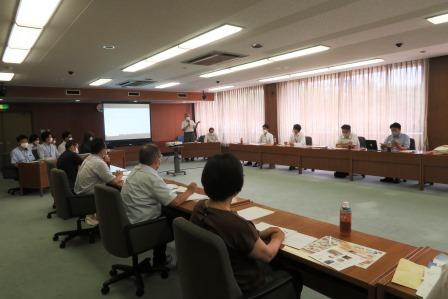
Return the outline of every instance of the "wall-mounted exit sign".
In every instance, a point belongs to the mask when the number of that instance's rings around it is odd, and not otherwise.
[[[0,112],[3,112],[8,110],[9,108],[9,104],[0,104]]]

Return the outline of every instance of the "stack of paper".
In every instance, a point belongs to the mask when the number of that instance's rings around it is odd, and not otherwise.
[[[237,212],[239,216],[240,216],[247,220],[251,221],[274,213],[274,211],[269,210],[258,207],[251,207],[239,211]]]
[[[328,249],[320,251],[309,256],[312,258],[338,271],[341,271],[352,266],[358,265],[364,261],[364,259],[354,254],[352,254],[336,246],[335,246]]]
[[[423,281],[417,289],[416,294],[424,299],[426,299],[431,292],[431,296],[436,296],[438,295],[443,296],[439,298],[445,298],[448,291],[446,288],[447,279],[448,275],[448,256],[444,254],[440,254],[435,257],[432,263],[430,263],[429,268],[426,268],[424,274]],[[445,297],[444,296],[439,294],[444,294],[445,292]]]
[[[284,245],[292,247],[298,249],[300,249],[316,240],[316,238],[303,234],[293,230],[281,227],[277,227],[280,229],[284,232],[285,236],[285,239],[283,243]],[[255,225],[257,229],[257,230],[262,231],[271,227],[275,227],[276,226],[263,222],[261,222]]]
[[[391,282],[416,290],[420,285],[422,281],[426,267],[417,264],[411,261],[404,259],[400,259],[397,268]]]
[[[182,193],[186,191],[187,189],[186,187],[177,185],[175,184],[167,184],[167,187],[171,189],[172,190],[173,190],[178,193]]]
[[[196,201],[202,200],[204,199],[208,199],[208,196],[206,195],[195,193],[194,193],[190,196],[189,196],[187,200]]]

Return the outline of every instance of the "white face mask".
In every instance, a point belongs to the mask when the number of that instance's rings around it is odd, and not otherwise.
[[[263,130],[264,134],[268,133],[268,131],[269,130],[265,129]]]
[[[74,139],[71,137],[68,138],[69,141]]]
[[[91,137],[90,136],[89,141],[93,141],[93,139],[95,138]]]
[[[25,149],[28,148],[28,144],[26,141],[25,143],[21,143],[20,146]]]
[[[190,117],[189,116],[185,118],[187,119],[185,120],[190,121]]]
[[[76,147],[74,152],[77,154],[79,154],[79,150],[78,147]]]
[[[48,140],[48,143],[52,143],[53,142],[53,138],[50,137]]]

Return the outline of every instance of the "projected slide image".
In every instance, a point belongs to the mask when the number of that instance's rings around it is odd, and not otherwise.
[[[149,104],[104,104],[104,124],[106,141],[111,141],[135,139],[144,139],[151,138],[150,113],[150,108]]]

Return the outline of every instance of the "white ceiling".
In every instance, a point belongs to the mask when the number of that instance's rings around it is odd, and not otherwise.
[[[384,58],[386,63],[444,55],[448,54],[448,24],[433,25],[424,18],[448,11],[448,1],[432,0],[261,0],[166,0],[160,1],[138,0],[63,0],[59,7],[25,62],[19,65],[0,63],[0,71],[11,71],[17,74],[8,85],[70,87],[88,87],[88,83],[99,78],[113,78],[113,81],[102,87],[117,88],[116,83],[130,79],[151,79],[161,82],[178,81],[183,84],[165,90],[188,91],[199,91],[216,86],[217,80],[226,85],[244,86],[258,84],[258,79],[287,73],[371,58]],[[141,59],[166,49],[197,35],[225,23],[242,26],[244,30],[228,38],[194,50],[136,73],[123,73],[121,69]],[[332,47],[329,51],[208,79],[199,78],[200,74],[251,61],[287,51],[317,45],[322,44]],[[188,65],[182,62],[215,50],[248,55],[244,58],[212,67]],[[0,52],[3,52],[19,1],[9,0],[0,0]],[[103,50],[102,45],[112,44],[117,47],[113,50]],[[254,43],[262,43],[262,49],[254,49],[249,46]],[[398,42],[404,43],[400,49],[394,45]],[[74,75],[67,75],[69,70],[74,71]]]

